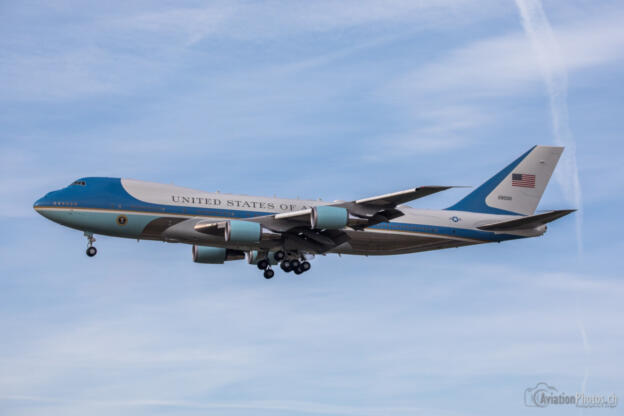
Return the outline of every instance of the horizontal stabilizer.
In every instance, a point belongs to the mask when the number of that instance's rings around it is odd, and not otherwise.
[[[479,229],[489,231],[496,231],[501,232],[517,230],[530,229],[541,226],[567,215],[575,211],[575,209],[571,209],[567,210],[557,210],[535,215],[523,217],[520,218],[477,227]]]

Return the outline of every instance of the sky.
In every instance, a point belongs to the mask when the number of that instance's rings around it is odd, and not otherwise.
[[[622,103],[624,96],[624,5],[619,1],[458,0],[232,1],[1,2],[0,8],[0,321],[0,415],[437,415],[614,414],[620,409],[526,408],[524,391],[542,381],[568,394],[624,395],[624,274],[621,214],[624,158]],[[552,223],[544,237],[424,253],[384,257],[316,256],[311,271],[299,277],[278,272],[270,282],[243,261],[219,265],[193,264],[190,246],[97,237],[98,256],[87,259],[83,234],[48,221],[31,209],[35,199],[84,176],[130,177],[206,190],[257,195],[350,200],[424,185],[478,185],[535,144],[567,146],[538,210],[578,208],[579,212]],[[413,207],[439,209],[453,204],[469,191],[460,187],[413,202]]]

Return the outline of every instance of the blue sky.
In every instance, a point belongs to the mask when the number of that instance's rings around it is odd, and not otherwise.
[[[623,201],[622,115],[624,55],[624,8],[616,1],[319,1],[314,2],[250,1],[196,2],[6,2],[0,6],[0,196],[0,276],[0,412],[4,415],[248,415],[396,415],[601,414],[609,411],[562,408],[528,409],[523,406],[523,391],[543,380],[563,391],[624,395],[623,265],[620,212]],[[189,246],[98,237],[98,257],[87,259],[83,235],[45,220],[32,210],[33,200],[82,176],[119,176],[235,193],[348,200],[423,185],[477,185],[534,144],[567,144],[568,150],[540,205],[541,209],[580,207],[582,213],[554,222],[542,238],[388,258],[320,257],[305,278],[280,275],[266,282],[255,269],[241,263],[214,266],[193,264]],[[412,203],[415,207],[444,208],[461,198],[467,190],[455,189]]]

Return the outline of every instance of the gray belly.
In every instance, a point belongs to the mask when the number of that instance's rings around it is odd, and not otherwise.
[[[399,233],[378,232],[374,231],[361,232],[349,231],[350,241],[339,246],[330,252],[345,254],[366,255],[389,255],[410,253],[476,244],[476,242],[459,240],[453,240],[445,238],[433,236],[412,235]]]

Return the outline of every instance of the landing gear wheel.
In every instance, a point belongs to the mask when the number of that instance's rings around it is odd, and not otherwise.
[[[307,261],[303,261],[305,262],[301,263],[301,269],[305,272],[311,269],[311,264]]]
[[[284,251],[280,250],[274,253],[274,259],[279,262],[285,258],[285,254]]]
[[[91,246],[87,248],[86,252],[87,256],[92,257],[96,255],[97,253],[97,249],[95,247]]]
[[[263,274],[265,279],[271,279],[274,275],[274,271],[271,269],[266,269]]]
[[[294,272],[297,276],[298,275],[302,274],[304,272],[301,266],[300,266],[296,268],[295,267]]]
[[[300,261],[296,259],[290,261],[290,265],[292,269],[297,269],[300,265]]]
[[[288,272],[292,271],[291,262],[287,260],[284,260],[280,265],[283,271]]]
[[[269,267],[269,262],[265,259],[258,261],[257,266],[258,268],[262,270],[267,269],[268,265]]]

